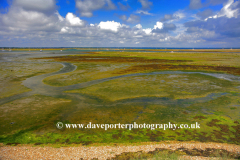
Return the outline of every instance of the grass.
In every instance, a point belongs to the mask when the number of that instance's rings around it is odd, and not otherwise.
[[[240,122],[236,120],[235,121],[223,115],[212,115],[206,116],[203,114],[195,114],[194,117],[190,116],[185,117],[184,109],[178,110],[180,109],[171,110],[168,108],[157,109],[153,110],[155,108],[148,108],[144,109],[140,107],[126,106],[126,108],[116,106],[116,107],[104,110],[103,108],[82,108],[81,110],[71,113],[65,118],[60,115],[69,112],[59,100],[59,104],[49,105],[46,109],[42,109],[35,113],[30,118],[28,114],[21,114],[21,117],[16,117],[20,114],[14,109],[14,114],[8,118],[15,122],[12,126],[6,119],[1,122],[1,126],[8,134],[2,132],[1,142],[5,143],[19,143],[23,144],[36,143],[68,144],[77,143],[81,144],[104,143],[132,143],[139,142],[171,140],[188,141],[194,140],[204,142],[219,142],[239,144],[239,132]],[[55,127],[55,124],[59,121],[66,123],[82,123],[86,125],[90,122],[97,124],[112,123],[130,123],[135,120],[138,124],[149,123],[167,123],[170,121],[173,123],[180,123],[189,124],[197,122],[201,125],[201,129],[181,129],[173,130],[169,129],[165,130],[161,129],[152,130],[148,129],[135,129],[131,130],[125,129],[110,129],[106,131],[102,129],[66,129],[60,130]],[[139,115],[139,119],[134,120],[134,119],[141,109],[143,113]],[[71,102],[64,102],[66,107]],[[12,129],[16,131],[10,134],[9,134]],[[171,112],[178,117],[171,116]],[[35,129],[27,130],[32,127]],[[30,106],[36,108],[36,106],[32,105]],[[53,106],[60,106],[57,108]]]
[[[54,98],[41,95],[34,95],[29,97],[16,100],[12,102],[4,104],[0,106],[0,112],[3,113],[0,118],[1,128],[2,128],[0,132],[1,135],[7,135],[12,134],[17,131],[20,130],[29,129],[27,128],[45,124],[50,121],[51,123],[51,119],[57,116],[61,110],[62,107],[67,105],[72,101],[66,99]]]

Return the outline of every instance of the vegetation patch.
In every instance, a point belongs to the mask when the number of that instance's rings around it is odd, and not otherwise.
[[[124,57],[106,56],[85,56],[87,55],[81,56],[77,55],[73,55],[71,56],[64,56],[54,57],[36,58],[37,59],[53,59],[56,61],[74,62],[105,62],[122,63],[129,63],[136,62],[141,63],[139,62],[146,63],[176,63],[187,62],[191,62],[188,60],[177,60],[159,59],[150,59],[139,57]]]
[[[111,76],[116,76],[116,72],[118,72],[122,70],[123,69],[125,69],[131,65],[129,64],[121,64],[123,63],[118,64],[114,63],[115,64],[105,63],[75,63],[73,64],[77,66],[77,68],[75,71],[68,73],[57,75],[51,76],[44,79],[43,82],[46,84],[54,86],[64,86],[76,84],[86,82],[93,80],[104,78],[113,77]]]
[[[225,72],[231,74],[240,75],[240,68],[238,67],[233,67],[219,66],[215,66],[197,65],[181,65],[161,64],[145,64],[143,65],[138,65],[132,66],[127,69],[121,71],[118,73],[133,73],[147,71],[165,70],[179,70],[196,71],[210,71]]]
[[[189,98],[204,97],[211,93],[218,92],[226,92],[232,89],[235,86],[229,81],[209,76],[198,74],[158,74],[160,75],[155,75],[137,76],[122,78],[117,79],[101,83],[84,88],[81,89],[68,91],[70,93],[78,93],[91,95],[106,100],[114,101],[118,100],[127,99],[132,99],[140,97],[167,97],[175,99],[184,99]]]
[[[211,158],[216,157],[216,158],[221,157],[225,159],[238,159],[240,158],[240,154],[238,153],[230,152],[226,150],[222,149],[207,148],[206,150],[196,149],[189,149],[182,147],[175,150],[165,149],[157,148],[153,151],[147,152],[139,151],[141,152],[125,152],[112,158],[108,159],[109,160],[136,160],[140,159],[145,160],[149,159],[158,160],[163,160],[167,159],[176,160],[181,159],[182,156],[186,156],[187,155],[192,156],[211,157]]]
[[[25,92],[31,91],[30,89],[22,85],[22,81],[28,78],[35,76],[52,72],[58,71],[62,66],[61,64],[51,64],[23,63],[17,63],[1,62],[0,69],[0,98],[8,97],[14,95],[19,94]]]

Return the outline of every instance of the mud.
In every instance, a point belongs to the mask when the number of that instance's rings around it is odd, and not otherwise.
[[[101,56],[57,56],[59,57],[55,57],[39,58],[35,58],[38,59],[53,59],[56,61],[73,62],[106,62],[123,63],[134,62],[151,63],[171,63],[188,62],[193,62],[189,60],[176,60],[158,59],[149,59],[138,57],[119,57]]]
[[[147,64],[145,65],[137,65],[130,67],[127,69],[120,71],[120,73],[138,72],[147,71],[164,70],[191,70],[206,71],[210,71],[225,72],[230,74],[239,75],[240,75],[240,68],[235,67],[221,66],[217,66],[199,65],[181,65],[163,64]]]

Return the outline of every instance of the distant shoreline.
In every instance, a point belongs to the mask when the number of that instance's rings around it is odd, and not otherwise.
[[[108,49],[106,48],[116,49],[189,49],[193,50],[204,49],[208,50],[209,49],[209,50],[216,49],[221,49],[219,50],[226,49],[240,49],[240,48],[232,47],[234,48],[229,47],[225,48],[208,48],[209,47],[203,48],[195,48],[191,47],[193,48],[188,47],[184,48],[183,46],[183,48],[175,47],[12,47],[14,46],[10,47],[7,47],[1,46],[0,49],[3,49],[8,50],[9,48],[12,49],[89,49],[93,48],[98,49],[96,48],[101,49],[101,48]]]

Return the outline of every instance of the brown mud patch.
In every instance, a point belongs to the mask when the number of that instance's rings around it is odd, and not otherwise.
[[[120,57],[100,56],[60,56],[58,57],[54,57],[34,58],[37,59],[52,59],[56,61],[67,62],[100,62],[121,63],[147,63],[145,64],[135,65],[128,68],[120,71],[115,74],[119,74],[132,73],[148,71],[163,70],[187,70],[210,71],[225,72],[230,74],[239,75],[240,75],[240,68],[236,67],[226,66],[221,66],[201,65],[185,65],[179,63],[187,62],[194,62],[191,60],[178,60],[158,59],[148,59],[140,57]],[[178,63],[180,64],[167,64],[169,63]],[[154,64],[149,64],[149,63],[153,63]]]
[[[234,67],[221,66],[217,66],[199,65],[181,65],[163,64],[146,64],[144,65],[138,65],[132,66],[126,69],[119,72],[118,73],[118,74],[125,73],[134,72],[132,73],[139,72],[147,71],[164,70],[190,70],[207,71],[212,71],[225,72],[230,74],[239,75],[240,75],[240,68]]]
[[[59,57],[55,57],[37,58],[34,59],[53,59],[57,61],[74,62],[109,62],[118,63],[122,63],[127,62],[125,63],[132,62],[151,63],[171,63],[188,62],[193,62],[190,60],[176,60],[158,59],[149,59],[138,57],[120,57],[102,56],[60,56]]]

